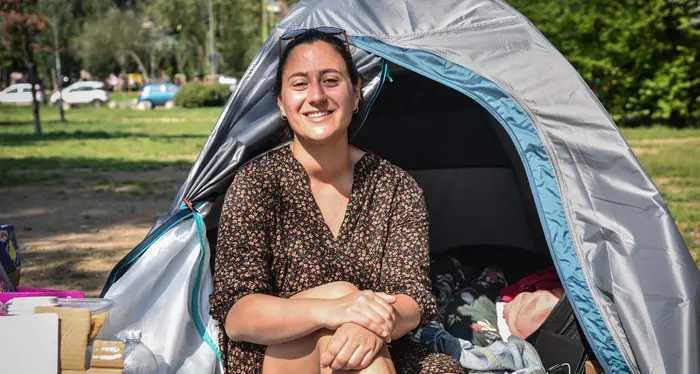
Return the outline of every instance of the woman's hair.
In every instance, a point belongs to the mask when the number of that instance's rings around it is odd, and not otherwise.
[[[313,29],[309,30],[288,42],[281,55],[277,70],[274,90],[274,94],[279,97],[281,95],[283,70],[290,52],[296,47],[302,44],[311,44],[318,41],[326,42],[332,46],[344,60],[353,86],[360,81],[361,77],[353,61],[352,56],[349,50],[349,46],[337,36],[326,33]]]

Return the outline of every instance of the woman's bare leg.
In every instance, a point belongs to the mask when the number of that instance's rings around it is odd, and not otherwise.
[[[366,368],[360,371],[334,371],[329,368],[321,369],[320,364],[320,356],[333,335],[334,331],[323,329],[306,336],[292,341],[267,347],[263,364],[263,374],[272,374],[288,372],[316,373],[323,374],[329,373],[396,374],[395,370],[386,346],[381,349],[371,364]],[[355,286],[347,282],[333,282],[304,291],[293,296],[290,298],[308,298],[331,299],[342,297],[358,290]]]

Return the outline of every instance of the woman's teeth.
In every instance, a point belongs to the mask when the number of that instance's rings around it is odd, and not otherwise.
[[[321,111],[319,112],[307,113],[306,116],[310,118],[319,118],[328,115],[332,114],[331,113],[330,111]]]

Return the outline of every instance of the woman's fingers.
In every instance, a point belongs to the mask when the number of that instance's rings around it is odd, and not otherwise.
[[[370,350],[370,351],[366,353],[362,360],[360,364],[360,370],[365,368],[369,366],[372,362],[376,355],[378,351],[372,350]]]
[[[331,365],[334,361],[336,357],[341,351],[348,339],[346,334],[341,334],[335,333],[331,339],[321,357],[320,362],[321,367],[327,367]]]
[[[388,294],[381,292],[376,292],[375,294],[379,296],[384,300],[390,304],[392,304],[396,302],[397,300],[396,296]]]
[[[354,353],[359,347],[356,341],[348,338],[343,345],[333,361],[329,366],[334,370],[339,370],[345,367],[348,363]]]
[[[377,294],[376,294],[374,295],[373,296],[373,301],[384,309],[389,312],[392,312],[394,309],[391,303],[387,302],[384,298]]]
[[[395,326],[395,320],[392,312],[388,311],[380,306],[376,305],[372,305],[370,306],[382,319],[381,323],[387,331],[389,336],[385,337],[388,338],[392,334]]]
[[[364,314],[359,314],[358,316],[349,322],[355,323],[360,326],[361,326],[374,333],[374,334],[383,338],[389,336],[389,332],[388,332],[386,327],[384,327],[378,323],[375,322],[370,318]]]
[[[345,370],[362,370],[367,366],[361,366],[364,358],[367,354],[372,352],[372,350],[366,347],[358,346],[353,353],[348,361],[345,366],[340,369]]]

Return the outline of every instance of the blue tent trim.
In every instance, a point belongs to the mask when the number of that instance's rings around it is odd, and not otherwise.
[[[352,44],[366,51],[371,52],[401,66],[461,92],[477,102],[490,112],[506,130],[513,141],[523,163],[549,248],[562,282],[572,304],[573,309],[594,352],[607,373],[615,374],[631,372],[593,300],[593,296],[585,279],[568,226],[554,169],[535,127],[519,104],[505,91],[495,83],[465,68],[429,52],[392,46],[373,38],[356,36],[351,38]]]

